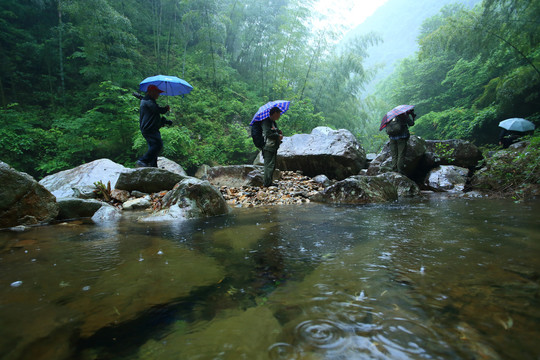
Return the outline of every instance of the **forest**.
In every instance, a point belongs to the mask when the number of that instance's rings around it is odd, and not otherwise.
[[[312,0],[291,0],[253,0],[0,0],[0,49],[4,59],[0,64],[0,160],[37,178],[101,158],[107,158],[130,167],[147,148],[138,128],[138,101],[132,94],[144,78],[159,74],[178,76],[191,84],[195,90],[183,97],[161,97],[158,103],[170,105],[171,111],[167,116],[174,124],[161,130],[165,145],[162,155],[182,165],[190,173],[202,164],[219,165],[251,163],[256,153],[249,134],[248,124],[258,107],[271,100],[291,100],[291,108],[279,121],[285,136],[309,132],[316,126],[349,129],[368,152],[378,152],[388,137],[377,129],[382,115],[398,104],[415,104],[418,117],[412,132],[427,139],[462,138],[481,146],[496,144],[500,121],[512,117],[523,117],[540,124],[540,2],[533,0],[484,0],[472,9],[459,4],[447,5],[436,15],[423,22],[418,40],[419,50],[399,63],[394,71],[367,95],[364,89],[377,72],[377,67],[365,66],[371,48],[382,41],[377,32],[362,33],[340,42],[340,34],[332,29],[313,30]]]

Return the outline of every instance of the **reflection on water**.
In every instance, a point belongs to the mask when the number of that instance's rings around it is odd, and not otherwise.
[[[230,216],[168,224],[136,223],[132,217],[115,224],[96,225],[88,221],[33,228],[25,232],[0,231],[0,359],[445,359],[539,359],[540,311],[539,301],[540,241],[538,217],[539,203],[514,204],[510,201],[446,199],[437,195],[427,199],[404,201],[385,205],[351,206],[308,205],[234,210]]]

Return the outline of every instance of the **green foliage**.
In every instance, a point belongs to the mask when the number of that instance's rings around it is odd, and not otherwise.
[[[107,202],[111,201],[112,198],[111,193],[111,186],[110,181],[108,181],[106,186],[102,181],[93,182],[96,189],[95,188],[94,192],[97,196],[101,198],[105,201]]]
[[[514,150],[509,149],[497,152],[491,157],[487,157],[484,164],[486,170],[481,175],[482,180],[479,183],[479,187],[505,196],[510,196],[517,201],[525,199],[536,193],[540,187],[540,132],[536,131],[535,136],[523,139],[529,142],[526,148],[517,152]]]
[[[163,155],[192,170],[201,164],[234,164],[250,162],[256,152],[249,136],[248,124],[259,107],[270,100],[284,99],[292,102],[291,109],[279,120],[285,136],[309,132],[317,126],[345,128],[356,134],[368,151],[378,151],[387,138],[377,130],[385,112],[399,104],[415,104],[419,115],[425,114],[411,130],[418,135],[435,138],[460,137],[482,142],[494,141],[497,122],[508,115],[538,119],[539,78],[536,71],[540,56],[537,16],[540,5],[534,1],[496,0],[485,1],[485,7],[470,11],[458,6],[448,7],[424,24],[419,38],[420,52],[400,63],[396,75],[384,83],[376,97],[360,98],[360,91],[375,75],[365,65],[372,46],[380,42],[380,36],[370,33],[349,37],[342,45],[334,46],[336,35],[330,31],[311,32],[310,1],[276,0],[270,8],[265,0],[151,0],[94,0],[24,1],[0,0],[0,29],[3,35],[0,47],[4,55],[0,70],[1,159],[20,169],[38,177],[100,158],[108,158],[129,166],[147,149],[138,129],[138,101],[130,95],[144,77],[159,74],[176,75],[189,81],[195,89],[184,97],[161,97],[158,102],[169,104],[174,125],[161,131],[165,145]],[[402,25],[410,27],[415,22],[407,18]]]
[[[511,117],[522,117],[534,120],[540,117],[538,105],[540,98],[540,72],[537,65],[540,61],[540,25],[537,20],[537,15],[540,10],[540,3],[531,1],[490,0],[471,10],[455,5],[443,8],[439,14],[425,21],[419,39],[420,49],[416,56],[403,60],[398,66],[395,74],[382,83],[379,89],[386,102],[393,104],[390,108],[399,104],[414,104],[420,117],[414,129],[415,134],[428,138],[436,139],[459,138],[471,140],[479,144],[493,143],[497,140],[498,122]]]

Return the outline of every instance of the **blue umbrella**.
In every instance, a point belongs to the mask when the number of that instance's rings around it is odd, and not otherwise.
[[[188,94],[193,88],[188,82],[175,76],[157,75],[145,79],[140,83],[139,90],[146,92],[149,85],[155,85],[164,92],[160,95],[170,96],[174,96],[179,95]]]
[[[275,100],[277,101],[272,101],[260,107],[250,123],[250,127],[254,122],[265,120],[264,119],[268,118],[270,114],[270,110],[274,107],[278,107],[281,111],[281,114],[285,113],[289,108],[290,104],[290,101],[282,100]]]
[[[511,118],[500,122],[498,126],[507,130],[512,131],[522,132],[533,131],[535,128],[535,124],[530,121],[525,119],[519,118]]]

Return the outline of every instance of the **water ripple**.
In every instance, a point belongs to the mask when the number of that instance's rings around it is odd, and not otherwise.
[[[345,331],[337,324],[331,321],[324,319],[313,320],[307,320],[297,325],[295,332],[298,338],[307,345],[318,349],[335,350],[345,347],[348,340]]]

